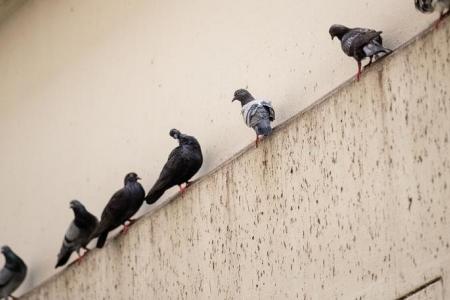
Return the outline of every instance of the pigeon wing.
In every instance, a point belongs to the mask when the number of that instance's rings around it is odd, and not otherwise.
[[[363,47],[365,46],[373,40],[377,38],[381,35],[382,31],[369,31],[364,33],[360,33],[357,35],[355,37],[352,41],[349,46],[349,53],[354,54]]]
[[[122,215],[128,210],[128,203],[125,188],[119,190],[113,195],[108,203],[102,212],[101,219],[97,227],[92,234],[90,238],[94,238],[103,232],[111,230],[121,224]]]
[[[6,268],[3,268],[0,272],[0,288],[2,288],[8,284],[13,277],[14,275],[14,273],[10,270]]]
[[[72,222],[66,232],[64,239],[64,244],[67,246],[72,246],[80,236],[80,228],[79,228]]]
[[[269,117],[270,121],[274,121],[275,119],[275,112],[270,102],[264,101],[263,100],[262,104],[267,111],[268,111],[269,115]]]
[[[178,146],[171,152],[166,163],[163,168],[158,179],[149,192],[146,198],[149,204],[153,203],[169,188],[176,184],[177,178],[183,171],[185,166],[184,159],[181,154],[182,150],[182,146]]]

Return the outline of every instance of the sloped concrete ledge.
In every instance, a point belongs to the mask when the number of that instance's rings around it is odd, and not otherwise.
[[[23,299],[174,299],[396,299],[418,290],[417,299],[450,299],[450,142],[450,25],[447,20],[440,29],[421,36],[371,68],[360,81],[347,83],[304,112],[282,125],[258,148],[247,149],[193,185],[183,197],[177,197],[165,206],[142,218],[127,234],[109,242],[104,249],[90,253],[82,265],[73,265],[22,297]]]

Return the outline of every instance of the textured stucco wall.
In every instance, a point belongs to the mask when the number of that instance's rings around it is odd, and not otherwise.
[[[400,298],[423,285],[410,299],[450,299],[450,97],[450,22],[442,28],[421,38],[377,64],[365,74],[360,83],[347,83],[309,109],[277,128],[274,134],[257,148],[247,149],[191,187],[183,197],[177,197],[165,206],[142,218],[127,235],[111,241],[104,249],[90,253],[83,264],[70,267],[27,295],[23,299],[284,299],[391,299]]]
[[[0,24],[0,189],[0,244],[9,244],[21,254],[30,266],[30,273],[19,294],[54,274],[53,268],[64,232],[73,215],[67,205],[74,198],[81,200],[97,216],[113,192],[121,186],[123,177],[128,171],[135,171],[142,177],[146,190],[152,185],[175,142],[167,134],[173,126],[195,135],[203,146],[205,162],[200,174],[208,172],[243,148],[254,138],[253,133],[242,122],[239,105],[230,101],[234,90],[246,86],[257,96],[272,100],[276,108],[278,123],[283,122],[356,73],[356,63],[342,53],[336,40],[330,41],[328,30],[331,23],[344,23],[350,26],[367,26],[382,30],[386,45],[395,48],[428,26],[438,16],[420,14],[414,9],[413,0],[376,0],[316,1],[294,0],[189,0],[29,0]],[[146,206],[140,212],[151,209]]]

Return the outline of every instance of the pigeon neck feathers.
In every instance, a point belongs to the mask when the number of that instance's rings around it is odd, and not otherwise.
[[[10,270],[17,271],[19,271],[21,267],[21,264],[23,264],[22,260],[16,255],[12,251],[8,253],[6,253],[4,254],[5,258],[5,267]]]
[[[124,188],[126,190],[130,193],[131,193],[132,197],[140,197],[140,194],[145,194],[145,193],[142,186],[139,182],[135,181],[133,182],[127,182]],[[143,198],[145,195],[142,196],[142,197]]]
[[[256,101],[254,97],[250,95],[248,96],[244,99],[240,101],[241,103],[241,107],[245,107],[244,106],[251,102]]]
[[[75,225],[80,228],[86,228],[90,226],[91,224],[95,222],[94,219],[95,217],[88,212],[84,209],[83,209],[77,208],[79,209],[74,209],[74,217],[75,215],[74,221]]]
[[[181,134],[180,135],[178,139],[180,147],[181,146],[189,146],[200,147],[200,146],[197,140],[192,136]]]

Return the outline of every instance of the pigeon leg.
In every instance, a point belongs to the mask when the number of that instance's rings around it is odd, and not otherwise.
[[[180,184],[179,186],[180,190],[180,193],[183,194],[185,193],[187,186],[188,185],[185,186],[184,184]]]
[[[446,15],[448,15],[448,11],[447,13],[443,13],[445,12],[443,11],[440,12],[440,16],[439,18],[436,22],[435,25],[435,29],[438,29],[440,26]]]
[[[130,226],[134,224],[137,220],[138,219],[129,219],[128,222],[128,226]]]
[[[20,299],[11,295],[8,296],[14,300],[17,300]]]
[[[81,263],[83,260],[85,254],[81,255],[80,254],[80,250],[79,248],[76,252],[78,256],[77,263],[77,264],[81,264]]]
[[[259,141],[259,137],[260,136],[256,135],[256,138],[255,143],[257,149],[258,147]]]
[[[373,56],[371,56],[368,64],[364,66],[364,70],[365,69],[371,66],[373,58]]]
[[[357,77],[357,81],[359,81],[361,76],[361,61],[357,61],[358,67]]]
[[[125,223],[123,224],[123,228],[121,232],[120,233],[125,235],[126,234],[128,233],[130,225]]]
[[[127,220],[123,225],[123,228],[121,232],[119,233],[123,234],[127,234],[129,230],[129,228],[138,220],[136,219],[131,219]]]

